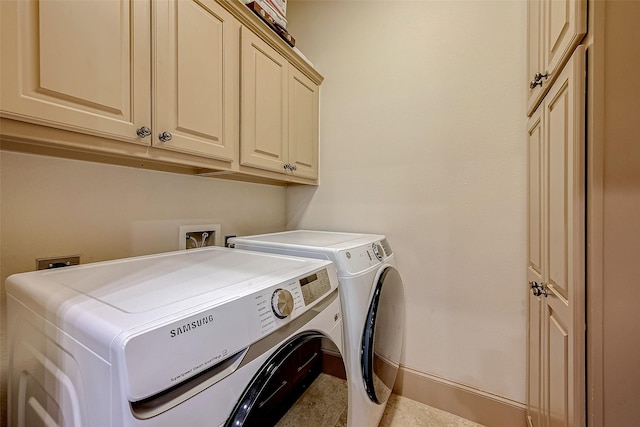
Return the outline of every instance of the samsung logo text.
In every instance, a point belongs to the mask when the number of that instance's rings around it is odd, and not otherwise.
[[[199,319],[185,324],[178,327],[170,330],[170,337],[172,338],[182,334],[186,333],[195,329],[213,322],[214,318],[212,314],[210,314]]]

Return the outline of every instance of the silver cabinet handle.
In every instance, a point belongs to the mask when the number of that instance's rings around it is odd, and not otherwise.
[[[144,138],[150,135],[151,135],[151,130],[148,126],[144,126],[137,129],[136,128],[136,133],[140,138]]]
[[[287,163],[283,165],[283,168],[286,170],[291,170],[291,164]]]
[[[530,89],[534,89],[537,85],[542,86],[543,82],[542,81],[543,77],[546,81],[549,75],[548,72],[543,73],[537,72],[534,76],[534,81],[533,79],[530,83]]]
[[[545,288],[545,284],[538,284],[537,282],[533,281],[531,283],[530,281],[531,288],[534,295],[535,296],[541,296],[548,297],[548,294]]]
[[[158,137],[161,142],[167,142],[172,140],[172,134],[166,131],[161,132],[163,133],[158,134]]]
[[[292,171],[296,171],[297,169],[297,165],[290,165],[290,170]]]

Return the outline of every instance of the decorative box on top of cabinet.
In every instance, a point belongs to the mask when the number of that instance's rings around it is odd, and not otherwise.
[[[215,175],[220,172],[241,179],[280,184],[289,182],[312,184],[317,183],[317,89],[323,78],[243,4],[235,0],[170,0],[142,1],[114,2],[42,1],[2,2],[2,97],[0,101],[2,147],[46,154],[63,155],[81,153],[96,161],[105,161],[147,167],[155,164],[181,167],[188,173]],[[297,132],[316,144],[309,151],[303,144],[292,153],[302,153],[302,160],[287,160],[301,171],[309,164],[316,168],[315,173],[273,173],[264,169],[240,167],[240,106],[248,104],[240,96],[240,31],[252,34],[280,55],[291,75],[301,74],[300,80],[312,77],[313,102],[294,110],[292,122],[300,127],[284,131],[285,136]],[[316,116],[304,122],[295,117],[306,109]]]
[[[527,81],[527,115],[531,116],[555,80],[558,74],[586,33],[587,27],[587,0],[528,0],[527,5],[528,10],[527,35]]]

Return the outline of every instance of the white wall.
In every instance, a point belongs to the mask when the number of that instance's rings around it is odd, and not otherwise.
[[[6,414],[6,332],[4,279],[12,273],[35,270],[36,258],[80,254],[82,263],[169,251],[178,249],[178,229],[180,225],[220,223],[222,234],[247,234],[280,231],[285,227],[285,188],[281,187],[190,176],[86,162],[0,151],[0,181],[1,206],[0,265],[2,274],[0,288],[0,316],[1,396],[0,415]],[[0,418],[0,425],[6,425],[6,419]]]
[[[404,366],[519,402],[525,401],[526,341],[526,170],[524,98],[526,3],[519,0],[477,1],[290,1],[287,13],[290,29],[302,51],[326,78],[321,90],[321,184],[318,188],[298,187],[287,189],[287,227],[385,233],[395,251],[406,288],[407,314]]]

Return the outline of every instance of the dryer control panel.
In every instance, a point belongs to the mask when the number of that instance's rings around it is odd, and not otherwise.
[[[339,256],[341,270],[346,270],[348,273],[353,274],[366,270],[371,267],[377,265],[390,255],[385,250],[385,245],[381,242],[373,242],[373,243],[346,250],[340,251]]]

